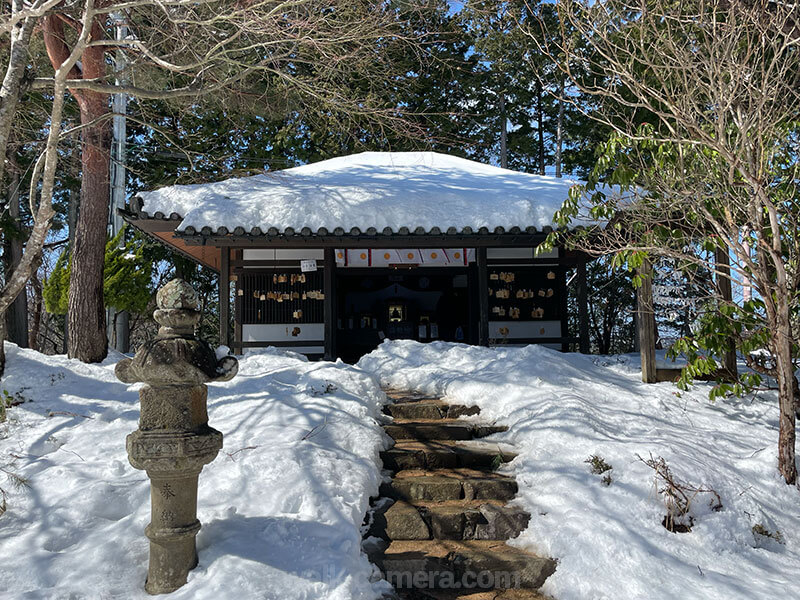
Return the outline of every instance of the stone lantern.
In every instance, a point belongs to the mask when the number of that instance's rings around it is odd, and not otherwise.
[[[194,330],[200,318],[198,295],[187,282],[175,278],[159,290],[154,318],[160,326],[157,336],[140,348],[133,359],[123,359],[117,364],[115,372],[118,379],[125,383],[145,382],[140,391],[140,412],[139,429],[127,436],[127,450],[132,467],[145,470],[151,482],[151,521],[144,531],[150,542],[150,560],[145,590],[151,594],[170,593],[186,583],[188,572],[197,565],[195,538],[201,526],[197,518],[198,477],[203,467],[215,458],[222,446],[222,434],[208,425],[206,382],[231,380],[238,372],[238,361],[230,356],[218,360],[210,344],[195,337]]]

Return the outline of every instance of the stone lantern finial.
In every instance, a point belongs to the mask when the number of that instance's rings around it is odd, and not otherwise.
[[[140,391],[140,412],[139,429],[127,437],[127,448],[130,462],[135,468],[145,470],[151,481],[151,522],[144,531],[150,541],[150,561],[145,590],[152,594],[169,593],[185,584],[188,572],[197,565],[195,538],[201,526],[196,517],[198,478],[203,466],[213,460],[222,446],[222,434],[208,425],[206,382],[231,380],[238,372],[238,361],[231,355],[218,360],[209,343],[195,338],[194,330],[200,318],[198,295],[185,280],[174,279],[157,292],[157,309],[153,316],[160,326],[157,336],[142,346],[133,359],[124,359],[117,364],[115,371],[117,378],[126,383],[145,382]]]

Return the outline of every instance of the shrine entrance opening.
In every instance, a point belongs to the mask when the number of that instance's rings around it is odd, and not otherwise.
[[[470,290],[474,281],[474,267],[447,267],[443,268],[403,267],[399,268],[373,268],[340,270],[337,274],[337,353],[343,360],[353,361],[377,347],[383,339],[411,339],[424,342],[437,340],[461,342],[471,342],[476,335],[477,309]]]

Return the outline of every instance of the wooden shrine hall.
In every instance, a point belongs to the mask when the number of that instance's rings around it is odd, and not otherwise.
[[[285,170],[206,184],[172,186],[137,195],[123,215],[129,223],[174,250],[220,273],[220,342],[241,354],[245,349],[272,346],[289,348],[315,358],[356,360],[386,339],[439,340],[484,345],[543,343],[565,351],[573,347],[588,353],[588,318],[585,257],[561,248],[537,255],[534,250],[552,229],[552,218],[576,181],[515,172],[447,155],[419,152],[411,153],[361,153]]]

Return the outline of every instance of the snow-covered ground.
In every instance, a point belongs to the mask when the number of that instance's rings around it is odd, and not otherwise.
[[[286,352],[266,351],[246,356],[234,381],[210,386],[210,423],[225,433],[225,450],[201,474],[199,512],[203,527],[198,537],[200,564],[174,598],[372,600],[384,589],[360,548],[360,524],[380,481],[379,451],[388,443],[378,425],[384,396],[377,382],[481,405],[482,414],[474,418],[507,424],[510,431],[492,438],[513,443],[520,456],[508,466],[520,483],[519,503],[533,515],[529,529],[513,543],[559,559],[559,567],[544,589],[558,599],[768,599],[798,597],[793,586],[800,568],[800,492],[783,484],[776,470],[777,409],[773,395],[708,403],[705,386],[679,396],[672,384],[641,385],[635,359],[566,355],[540,347],[488,349],[441,343],[387,342],[353,368],[342,364],[312,363]],[[142,529],[149,520],[148,479],[128,464],[123,442],[138,420],[137,388],[115,381],[112,358],[102,365],[86,365],[9,346],[8,368],[0,389],[30,401],[12,408],[0,429],[0,466],[28,478],[31,488],[16,490],[4,479],[0,486],[10,491],[7,514],[0,516],[0,598],[142,598],[148,548]],[[693,501],[694,530],[687,534],[670,533],[660,525],[666,509],[654,490],[654,473],[637,458],[664,457],[678,480],[717,491],[724,507],[716,512],[707,507],[712,495],[701,492]],[[613,466],[609,487],[583,461],[596,454]],[[779,530],[783,543],[752,533],[757,524],[773,534]]]
[[[198,536],[199,567],[190,574],[188,584],[169,598],[300,600],[373,600],[385,583],[369,583],[374,570],[361,550],[361,526],[370,495],[376,495],[380,480],[380,452],[388,443],[377,421],[385,398],[373,377],[344,364],[310,363],[298,355],[277,351],[267,351],[245,357],[234,381],[210,386],[209,403],[210,423],[224,433],[224,449],[200,476],[199,517],[204,526]],[[124,437],[138,426],[137,387],[119,383],[113,375],[114,358],[101,365],[87,365],[61,357],[49,357],[8,344],[8,367],[0,388],[30,401],[10,409],[7,422],[0,424],[0,466],[29,479],[30,489],[13,490],[10,482],[0,479],[0,486],[10,492],[7,513],[0,517],[0,597],[7,599],[142,598],[149,546],[142,530],[149,521],[149,484],[144,473],[128,465]]]
[[[598,599],[786,599],[799,597],[796,584],[800,566],[800,491],[783,483],[776,469],[778,403],[772,394],[709,403],[705,384],[680,395],[672,384],[643,385],[635,358],[567,355],[541,347],[487,349],[446,343],[421,344],[408,341],[386,342],[359,362],[360,367],[378,375],[384,385],[444,396],[454,402],[479,405],[483,412],[475,418],[509,425],[509,431],[491,438],[513,443],[520,455],[507,467],[516,475],[521,490],[516,501],[533,515],[529,528],[513,543],[559,559],[558,568],[543,589],[559,600]],[[686,483],[715,490],[722,500],[722,511],[710,510],[711,493],[700,493],[693,500],[694,527],[690,533],[671,533],[661,525],[666,509],[654,490],[654,472],[638,458],[664,457],[675,477]],[[611,485],[603,485],[602,476],[592,474],[586,460],[595,454],[611,465]],[[758,524],[773,535],[779,530],[783,544],[752,532]]]

